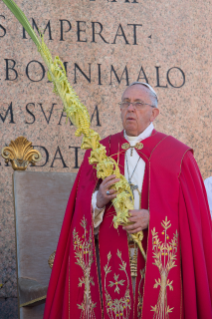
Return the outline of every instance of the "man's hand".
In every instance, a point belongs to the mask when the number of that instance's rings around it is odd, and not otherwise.
[[[100,185],[97,195],[97,202],[96,204],[98,208],[102,208],[113,199],[116,197],[116,191],[113,189],[111,189],[109,188],[121,179],[117,179],[115,175],[111,175],[103,180],[103,181]]]
[[[133,222],[133,224],[128,226],[122,227],[130,234],[135,233],[143,230],[147,228],[148,228],[149,221],[150,217],[149,211],[144,209],[140,209],[142,210],[133,210],[129,211],[131,217],[129,219],[130,222]]]

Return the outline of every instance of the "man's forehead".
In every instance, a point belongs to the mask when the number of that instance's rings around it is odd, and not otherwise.
[[[140,98],[147,96],[151,96],[151,92],[148,88],[143,85],[136,84],[132,86],[126,88],[122,95],[122,98],[126,99],[127,98],[133,94],[134,97],[136,98],[136,97]]]

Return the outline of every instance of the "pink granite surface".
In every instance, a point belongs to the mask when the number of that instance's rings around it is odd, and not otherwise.
[[[204,178],[211,175],[212,167],[211,128],[212,65],[211,56],[212,49],[211,32],[211,3],[207,1],[169,1],[165,0],[155,1],[136,0],[137,2],[121,0],[114,2],[103,0],[88,1],[46,0],[42,1],[16,0],[29,19],[33,18],[42,31],[50,20],[52,40],[49,40],[49,29],[46,30],[45,39],[53,55],[59,55],[67,65],[68,78],[92,115],[97,105],[99,113],[99,124],[95,112],[91,126],[103,137],[121,130],[118,103],[127,84],[138,79],[148,80],[158,93],[160,114],[155,125],[157,129],[174,136],[192,147]],[[28,75],[32,80],[37,81],[41,79],[43,72],[39,63],[29,63],[34,60],[43,63],[31,39],[23,39],[23,29],[1,0],[0,5],[0,125],[1,147],[22,134],[35,144],[45,147],[49,155],[49,161],[44,167],[32,169],[46,171],[75,171],[75,149],[69,147],[80,147],[80,139],[74,136],[75,127],[65,124],[65,117],[60,121],[62,106],[61,100],[52,93],[52,84],[48,83],[46,77],[40,82],[31,82],[25,73],[29,62]],[[0,281],[5,285],[0,291],[0,297],[16,297],[16,274],[14,220],[12,189],[12,168],[6,167],[2,158],[0,158],[0,174],[1,178],[0,191]],[[13,67],[14,61],[18,77],[13,81],[17,74],[10,69],[7,73],[6,66]],[[82,160],[83,152],[79,151],[79,165]],[[119,79],[123,74],[122,83],[118,83],[115,73]],[[45,164],[45,153],[42,148],[43,164]],[[87,78],[80,73],[79,68],[83,71]],[[7,117],[3,120],[11,103]],[[97,34],[102,27],[101,37]],[[61,38],[61,25],[64,31]],[[52,163],[57,150],[56,160]],[[11,109],[14,114],[11,120]],[[183,73],[186,79],[184,84]],[[63,158],[63,163],[58,146]]]

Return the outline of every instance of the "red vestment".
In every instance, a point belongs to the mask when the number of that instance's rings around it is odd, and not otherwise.
[[[189,148],[172,137],[153,131],[152,135],[141,142],[143,147],[138,153],[146,163],[146,168],[142,193],[141,207],[150,211],[150,221],[143,242],[147,255],[146,265],[140,253],[138,255],[138,274],[136,284],[135,295],[133,295],[130,272],[127,233],[120,227],[115,231],[112,221],[115,211],[111,204],[107,205],[103,221],[98,234],[101,285],[99,282],[92,214],[91,198],[98,182],[95,170],[88,163],[89,152],[86,153],[70,196],[62,228],[48,291],[44,319],[94,318],[98,319],[103,318],[107,319],[120,318],[132,319],[136,318],[173,319],[207,319],[212,318],[212,227],[205,189],[198,167]],[[122,132],[101,141],[106,147],[108,155],[112,156],[118,163],[122,174],[124,174],[124,162],[125,152],[122,148],[123,143],[127,143]]]

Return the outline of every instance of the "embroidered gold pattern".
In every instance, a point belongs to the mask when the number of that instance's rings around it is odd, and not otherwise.
[[[167,287],[169,287],[170,291],[173,291],[173,281],[169,281],[168,276],[171,269],[176,266],[175,262],[176,258],[178,238],[178,232],[175,233],[172,240],[168,242],[169,238],[167,231],[171,226],[170,221],[167,220],[166,216],[165,219],[161,224],[164,229],[162,232],[164,238],[163,242],[159,240],[158,235],[154,227],[152,231],[153,250],[153,254],[154,262],[153,264],[157,266],[159,270],[161,278],[155,281],[154,289],[156,289],[160,285],[160,289],[157,304],[150,310],[154,312],[153,319],[168,319],[170,314],[174,308],[170,308],[167,304]]]
[[[135,148],[138,150],[144,149],[142,148],[144,147],[142,143],[137,143],[133,146],[132,147],[129,143],[125,143],[121,145],[122,149],[127,150],[130,148]]]
[[[143,149],[143,144],[141,143],[136,143],[135,148],[139,150]]]
[[[141,276],[138,287],[138,297],[137,312],[137,318],[141,318],[142,308],[143,301],[143,297],[141,293],[141,286],[144,279],[145,273],[145,268],[141,270],[140,269],[140,274]]]
[[[135,242],[134,243],[132,239],[130,234],[129,236],[128,234],[128,248],[129,252],[130,266],[131,277],[137,277],[137,260],[138,252],[138,248]]]
[[[137,277],[137,258],[138,250],[136,246],[136,244],[134,248],[130,248],[130,253],[131,255],[131,250],[134,249],[133,254],[133,256],[130,256],[130,266],[131,276],[133,277]]]
[[[109,265],[111,257],[112,257],[111,252],[108,253],[107,258],[107,263],[105,267],[104,268],[105,275],[104,282],[104,286],[106,302],[106,307],[109,318],[112,319],[116,318],[119,319],[128,319],[130,315],[131,305],[130,289],[129,291],[130,282],[126,269],[127,264],[123,261],[121,252],[117,249],[117,255],[119,258],[121,262],[119,265],[119,270],[123,271],[125,273],[127,281],[125,280],[117,280],[119,279],[119,275],[114,274],[114,282],[110,280],[108,285],[107,282],[107,275],[112,271],[110,266]],[[120,292],[120,287],[118,286],[124,286],[126,281],[127,286],[125,294],[122,298],[118,299],[112,299],[112,298],[107,289],[107,286],[116,288],[114,290],[118,295]]]
[[[122,146],[122,149],[127,150],[130,148],[130,144],[129,143],[126,143],[122,144],[121,148]]]
[[[92,302],[90,285],[95,285],[91,276],[90,278],[91,266],[94,260],[93,258],[92,239],[92,233],[91,228],[89,234],[87,228],[87,222],[84,216],[80,225],[84,228],[84,233],[80,238],[75,228],[73,232],[74,248],[75,252],[76,264],[80,266],[83,271],[84,276],[81,278],[79,278],[79,282],[78,287],[82,287],[84,284],[84,296],[83,301],[80,305],[78,304],[78,308],[82,310],[81,313],[80,318],[91,319],[95,319],[94,307],[95,308],[97,304]]]

